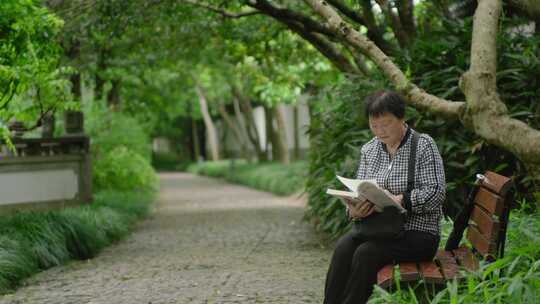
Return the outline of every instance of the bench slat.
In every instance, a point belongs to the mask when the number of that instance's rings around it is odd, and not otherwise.
[[[470,224],[467,230],[467,238],[475,249],[485,258],[489,256],[495,256],[496,252],[496,244],[483,236],[474,225]]]
[[[436,258],[440,264],[441,265],[441,269],[446,280],[450,280],[459,277],[459,267],[451,252],[445,251],[440,249],[437,253]]]
[[[507,177],[498,174],[490,171],[486,171],[484,175],[488,180],[486,184],[486,182],[482,182],[482,186],[483,186],[496,193],[504,197],[508,192],[510,190],[511,184],[511,179]]]
[[[377,283],[381,288],[386,289],[392,284],[393,280],[393,275],[394,265],[392,264],[388,264],[383,267],[377,274]]]
[[[494,242],[497,240],[498,235],[500,226],[500,222],[496,219],[495,219],[481,208],[476,205],[473,210],[471,215],[471,219],[475,222],[480,233],[487,239]]]
[[[401,262],[403,263],[399,263],[400,279],[400,281],[405,282],[418,280],[420,278],[420,274],[416,263],[406,262]]]
[[[478,259],[470,249],[466,247],[461,247],[452,251],[462,266],[463,267],[469,271],[475,271],[479,269],[479,261]]]
[[[482,187],[480,187],[475,197],[475,203],[481,206],[489,212],[498,216],[501,216],[504,208],[503,199],[499,196]]]
[[[419,263],[419,267],[421,274],[422,277],[426,283],[444,284],[445,280],[443,275],[439,269],[438,265],[433,261],[423,261]]]

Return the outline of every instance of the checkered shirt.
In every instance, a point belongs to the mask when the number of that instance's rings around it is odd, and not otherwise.
[[[416,154],[416,164],[413,190],[407,193],[407,177],[409,156],[411,151],[412,139],[411,132],[417,132],[408,127],[407,132],[392,159],[384,144],[375,137],[362,146],[357,175],[357,179],[376,179],[379,186],[386,189],[394,195],[403,194],[403,204],[407,212],[407,218],[405,224],[405,230],[412,230],[428,232],[437,236],[440,232],[440,221],[442,217],[442,204],[445,199],[445,177],[442,159],[434,140],[428,135],[420,133]]]

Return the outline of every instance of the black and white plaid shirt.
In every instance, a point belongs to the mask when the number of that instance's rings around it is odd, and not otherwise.
[[[434,141],[429,135],[419,134],[416,158],[416,163],[414,183],[414,189],[408,194],[407,189],[407,181],[408,163],[412,139],[411,132],[417,132],[408,127],[405,136],[392,159],[384,144],[375,137],[362,146],[359,166],[357,172],[357,179],[376,179],[379,186],[386,189],[394,195],[403,194],[403,205],[407,210],[407,219],[405,223],[405,230],[412,230],[428,232],[437,236],[440,232],[440,221],[442,217],[442,204],[445,199],[446,185],[442,159]]]

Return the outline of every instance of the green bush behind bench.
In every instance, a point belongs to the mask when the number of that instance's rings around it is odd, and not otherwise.
[[[303,190],[306,178],[307,166],[306,162],[302,161],[297,161],[293,162],[289,165],[284,165],[280,163],[274,163],[250,164],[243,160],[223,160],[221,161],[209,161],[193,164],[188,167],[188,171],[195,174],[221,178],[231,182],[248,186],[257,189],[280,195],[289,195]]]

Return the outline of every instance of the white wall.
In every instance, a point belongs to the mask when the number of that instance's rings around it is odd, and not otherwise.
[[[294,112],[293,108],[297,106],[298,112],[298,123],[299,149],[309,149],[309,138],[305,133],[307,130],[310,122],[309,111],[307,105],[308,95],[302,95],[299,99],[297,105],[280,105],[284,116],[285,124],[285,129],[288,147],[291,151],[294,150]],[[261,149],[263,149],[266,142],[266,136],[265,111],[261,105],[253,109],[253,113],[256,125],[261,141]],[[239,146],[234,135],[233,136],[232,131],[226,131],[229,132],[222,149],[239,152]],[[216,121],[216,125],[220,124],[220,129],[226,128]],[[224,132],[224,129],[219,131]],[[251,144],[249,146],[251,150]]]

